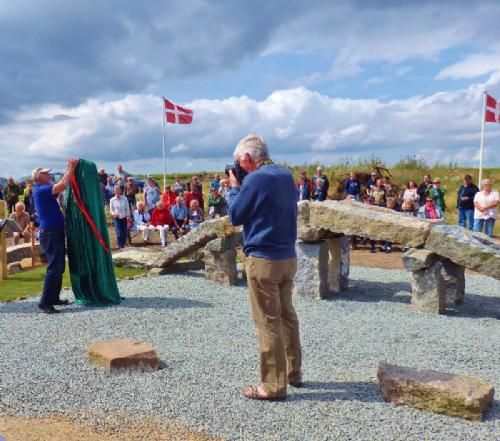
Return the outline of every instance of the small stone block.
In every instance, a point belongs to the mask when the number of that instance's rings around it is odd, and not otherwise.
[[[122,339],[116,339],[108,340],[96,343],[89,347],[88,352],[89,359],[91,362],[99,365],[111,372],[126,370],[143,371],[154,371],[159,369],[160,364],[160,360],[154,348],[149,344],[133,339],[124,338]]]
[[[377,375],[383,398],[387,402],[392,402],[397,405],[407,405],[415,408],[475,421],[481,421],[486,411],[493,401],[494,389],[492,385],[484,381],[461,375],[457,375],[430,370],[419,370],[412,368],[380,363]]]

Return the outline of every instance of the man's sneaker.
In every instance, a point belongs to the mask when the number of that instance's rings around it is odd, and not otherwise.
[[[38,306],[38,310],[40,313],[49,314],[53,314],[60,313],[60,311],[56,309],[51,305],[45,305],[41,304],[39,305]]]

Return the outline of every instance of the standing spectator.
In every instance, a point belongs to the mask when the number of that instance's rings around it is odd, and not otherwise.
[[[30,219],[35,222],[36,214],[33,192],[33,185],[30,181],[30,183],[28,183],[24,192],[24,203],[26,212],[30,215]]]
[[[431,176],[427,174],[423,176],[423,182],[420,183],[418,187],[417,192],[419,196],[419,203],[420,207],[424,206],[425,204],[427,192],[431,189],[433,184],[432,183]]]
[[[172,228],[172,232],[176,240],[180,234],[182,234],[188,230],[189,216],[189,211],[183,203],[182,197],[178,196],[176,199],[176,203],[170,210],[171,215],[173,224]]]
[[[193,191],[193,188],[196,188],[199,193],[202,193],[202,185],[200,181],[198,176],[192,176],[190,183],[190,190],[188,191]],[[200,205],[201,207],[201,204]]]
[[[428,195],[425,198],[424,206],[420,207],[417,214],[418,218],[427,220],[431,222],[437,223],[441,223],[444,217],[443,211],[435,205],[433,197]]]
[[[352,200],[353,199],[359,202],[360,200],[360,194],[361,188],[360,183],[357,177],[357,173],[353,172],[350,172],[350,174],[349,179],[346,180],[344,186],[344,194],[347,196],[352,196]]]
[[[297,263],[295,245],[297,234],[297,200],[295,183],[293,177],[289,171],[271,161],[266,143],[261,137],[250,135],[241,140],[235,150],[234,157],[248,173],[242,185],[230,171],[231,197],[228,209],[230,222],[234,225],[243,225],[244,250],[246,257],[245,264],[252,314],[258,337],[260,360],[260,384],[243,388],[243,395],[247,398],[259,400],[282,400],[286,398],[288,385],[302,387],[301,368],[301,349],[298,318],[292,303],[292,290],[294,277],[297,270]]]
[[[394,185],[390,182],[390,178],[388,177],[382,177],[382,181],[384,186],[385,191],[385,195],[386,199],[395,197],[395,190]]]
[[[149,178],[146,186],[144,189],[144,199],[146,203],[149,212],[151,215],[153,210],[157,204],[160,199],[160,193],[159,189],[155,184],[153,179]]]
[[[23,232],[14,232],[13,235],[14,244],[17,245],[22,237],[25,243],[29,243],[31,239],[31,231],[30,222],[31,220],[29,214],[25,210],[25,205],[21,202],[17,202],[15,206],[15,210],[11,215],[10,213],[9,219],[14,220],[21,228]]]
[[[125,186],[125,191],[124,193],[128,201],[131,208],[131,211],[135,210],[137,202],[136,200],[136,196],[139,192],[139,187],[137,186],[133,177],[129,176],[127,179],[127,182]]]
[[[161,243],[162,247],[166,247],[168,244],[168,232],[173,223],[173,220],[170,213],[169,208],[165,207],[162,200],[159,200],[157,203],[156,208],[153,209],[151,217],[151,224],[159,231],[160,235]]]
[[[299,180],[297,181],[296,185],[298,192],[298,201],[305,200],[310,200],[313,190],[313,184],[311,180],[307,176],[306,171],[301,171]]]
[[[113,178],[109,176],[108,175],[107,182],[107,183],[105,187],[105,191],[104,198],[106,206],[110,207],[109,206],[111,198],[114,196],[114,188],[115,186],[113,182]]]
[[[415,216],[417,211],[419,207],[419,200],[418,189],[415,181],[408,181],[406,185],[406,189],[403,196],[403,200],[402,211],[409,214]]]
[[[474,199],[475,195],[479,192],[479,188],[472,183],[472,177],[468,174],[464,176],[464,181],[463,185],[459,188],[457,197],[458,219],[458,225],[464,227],[468,227],[469,231],[474,229]]]
[[[13,177],[9,177],[8,182],[4,190],[4,197],[7,203],[8,207],[8,215],[15,209],[15,204],[19,201],[19,197],[22,193],[20,188],[18,184],[14,181]]]
[[[116,175],[114,177],[114,183],[115,185],[119,185],[121,189],[123,195],[125,184],[126,186],[127,178],[132,175],[129,174],[131,173],[126,172],[123,168],[121,164],[118,164],[117,169]]]
[[[229,194],[230,190],[229,183],[228,179],[222,179],[221,182],[221,189],[220,193],[224,200],[225,204],[224,205],[226,210],[229,203]]]
[[[482,191],[477,192],[474,198],[474,204],[475,208],[474,215],[474,231],[478,232],[482,232],[484,227],[485,234],[491,237],[493,234],[494,225],[498,215],[497,210],[500,200],[499,192],[492,189],[492,185],[490,179],[483,179],[481,183]]]
[[[175,204],[176,195],[175,191],[172,190],[172,186],[167,184],[164,188],[164,192],[163,192],[161,197],[164,205],[166,207],[169,209]]]
[[[204,214],[203,210],[199,207],[199,204],[197,200],[192,200],[190,204],[189,217],[189,227],[190,229],[194,229],[200,225],[204,220]],[[216,191],[215,188],[214,191]]]
[[[369,240],[370,246],[370,252],[372,253],[376,253],[376,249],[375,244],[376,246],[376,241],[367,237],[366,236],[363,240],[363,244],[366,244]],[[368,196],[367,200],[366,198],[366,203],[369,205],[375,205],[375,198],[372,196]],[[374,188],[375,188],[375,186],[371,187]]]
[[[214,180],[211,181],[210,186],[210,190],[214,189],[214,188],[218,191],[220,191],[220,186],[221,178],[219,173],[215,174]]]
[[[151,233],[154,231],[155,227],[150,225],[150,216],[146,209],[143,201],[137,201],[137,209],[135,209],[133,215],[134,219],[132,231],[137,234],[142,231],[142,235],[144,243],[149,243],[151,239]]]
[[[371,188],[369,195],[370,196],[374,198],[374,205],[385,207],[386,205],[386,193],[382,178],[377,178],[376,182],[376,186]]]
[[[329,181],[326,175],[324,175],[321,167],[318,167],[316,171],[316,175],[313,176],[313,190],[314,192],[313,199],[318,201],[322,201],[326,200],[329,187]]]
[[[226,206],[225,201],[221,194],[219,193],[217,189],[213,188],[209,196],[208,205],[209,206],[208,219],[212,219],[218,216],[225,216],[226,212]]]
[[[376,172],[372,172],[366,184],[366,190],[368,195],[371,189],[371,188],[376,186],[377,173]]]
[[[185,203],[186,207],[190,207],[191,201],[193,200],[197,200],[201,209],[204,210],[204,201],[203,196],[201,192],[201,186],[200,184],[195,182],[196,181],[191,181],[191,191],[187,192],[185,195]]]
[[[56,195],[66,188],[80,160],[71,157],[68,162],[67,170],[61,179],[55,184],[51,182],[50,170],[39,167],[32,171],[32,177],[35,185],[34,192],[34,201],[40,224],[40,245],[45,251],[48,263],[41,298],[37,308],[41,313],[52,314],[60,312],[53,305],[66,305],[69,301],[60,299],[60,294],[62,287],[63,274],[65,270],[65,222],[63,214],[56,200]]]
[[[110,201],[110,211],[113,219],[119,251],[123,251],[125,247],[126,241],[128,234],[128,223],[130,219],[130,209],[128,201],[122,194],[121,187],[117,184],[114,188],[114,197]]]
[[[386,199],[386,206],[389,210],[390,209],[397,211],[400,211],[395,199],[396,198],[390,197]],[[381,244],[381,250],[387,253],[391,253],[392,251],[392,242],[388,241],[382,241]]]
[[[104,168],[100,168],[98,173],[98,177],[99,181],[102,185],[106,186],[108,182],[108,174],[106,173]]]
[[[0,200],[4,200],[5,197],[3,191],[3,189],[0,185]]]
[[[176,193],[177,197],[179,194],[184,192],[186,188],[186,185],[180,181],[180,178],[177,174],[175,177],[175,182],[172,187],[173,191]]]
[[[445,190],[441,186],[441,180],[438,178],[434,178],[432,188],[428,189],[427,195],[431,196],[434,200],[434,205],[442,210],[441,211],[445,212],[446,208],[445,199]]]

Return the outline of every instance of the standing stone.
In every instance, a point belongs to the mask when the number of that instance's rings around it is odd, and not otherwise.
[[[229,286],[235,285],[237,278],[237,274],[236,257],[237,253],[235,248],[232,248],[218,252],[219,251],[210,251],[207,246],[204,256],[205,270],[204,274],[206,279],[222,285]]]
[[[436,262],[442,260],[439,256],[432,252],[428,250],[424,249],[419,249],[411,248],[405,252],[402,257],[403,264],[406,269],[412,271],[419,270],[427,268]]]
[[[464,299],[465,291],[465,280],[464,267],[456,264],[448,259],[444,259],[442,262],[442,269],[441,273],[444,280],[446,295],[446,306],[452,306],[456,304],[462,304]]]
[[[328,288],[331,293],[337,293],[342,291],[348,289],[349,274],[350,268],[350,256],[349,239],[346,235],[341,237],[329,239],[327,241],[329,249],[328,276]]]
[[[429,370],[421,370],[405,367],[401,367],[380,362],[377,375],[383,398],[387,402],[392,402],[397,405],[406,405],[434,412],[475,421],[481,421],[487,409],[493,401],[494,389],[492,385],[484,381],[461,375],[456,375]]]
[[[443,267],[441,262],[436,262],[429,267],[419,270],[411,271],[411,279],[412,295],[411,304],[415,311],[425,313],[444,314],[446,303],[446,290],[444,280],[441,272]]]
[[[325,298],[329,297],[330,292],[329,287],[329,244],[325,241],[321,241],[313,243],[299,242],[296,243],[297,261],[297,271],[294,281],[294,295],[319,299]]]
[[[89,360],[93,363],[100,365],[111,372],[126,370],[153,371],[158,369],[160,364],[160,360],[152,346],[143,342],[126,338],[121,339],[116,339],[108,340],[96,343],[89,347],[88,352]]]

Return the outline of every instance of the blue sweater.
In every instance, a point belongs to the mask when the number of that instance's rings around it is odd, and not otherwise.
[[[232,225],[243,225],[243,235],[244,251],[246,255],[274,260],[286,259],[296,257],[295,246],[297,234],[297,218],[296,187],[291,173],[281,166],[274,164],[267,164],[245,177],[241,188],[231,188],[229,195],[228,215]]]

